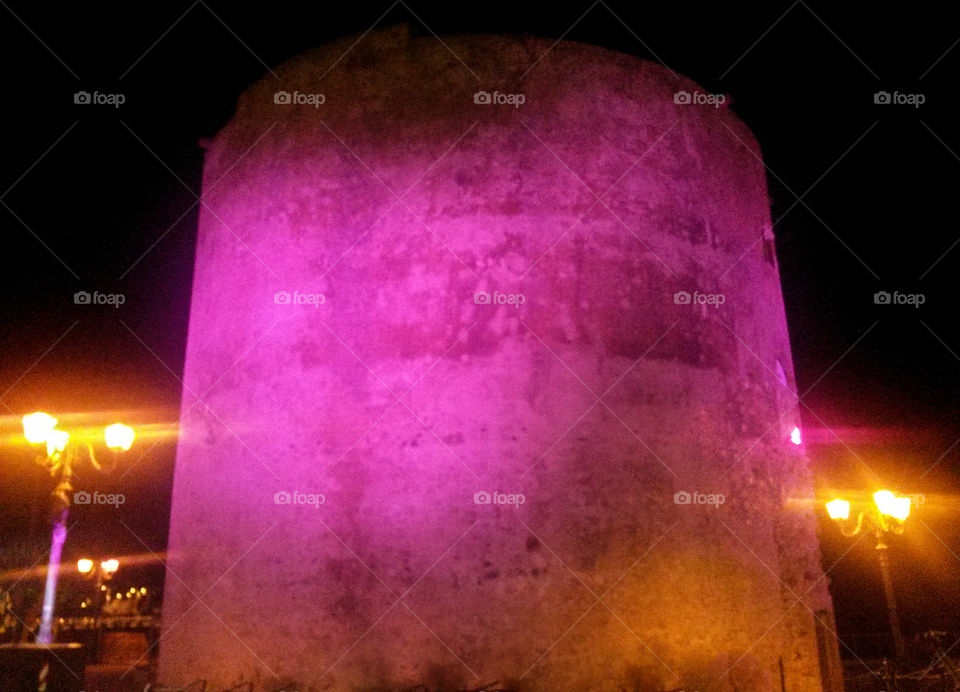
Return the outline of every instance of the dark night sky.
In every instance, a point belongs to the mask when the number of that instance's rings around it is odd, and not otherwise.
[[[596,44],[665,63],[710,90],[732,95],[733,108],[757,136],[766,160],[777,245],[798,380],[808,443],[821,491],[869,487],[872,473],[897,489],[927,495],[907,534],[893,546],[907,631],[931,627],[960,629],[960,524],[952,520],[960,463],[959,429],[960,339],[955,320],[960,248],[956,214],[960,135],[954,97],[960,60],[960,30],[947,7],[903,2],[886,9],[873,3],[777,2],[751,6],[625,3],[374,3],[240,5],[232,3],[69,4],[11,1],[0,7],[0,48],[5,68],[0,193],[2,197],[0,414],[10,435],[26,411],[133,411],[136,421],[176,421],[186,334],[202,158],[197,139],[214,135],[231,117],[239,93],[284,60],[337,37],[402,22],[418,33],[524,33]],[[106,545],[124,554],[141,552],[164,549],[174,446],[161,443],[138,462],[124,483],[140,510],[124,514],[130,529],[84,513],[68,554]],[[850,633],[883,632],[883,613],[872,604],[880,594],[870,547],[858,546],[831,573],[841,630]],[[2,539],[25,534],[44,540],[42,527],[29,534],[30,518],[47,503],[42,475],[22,447],[7,445],[0,461]],[[123,307],[74,305],[73,294],[80,290],[125,294]],[[924,294],[923,307],[874,305],[873,293],[882,290]],[[125,94],[122,107],[73,104],[78,90]],[[874,104],[878,90],[926,96],[920,107]],[[825,564],[829,567],[849,547],[825,526]],[[19,565],[8,546],[3,566]]]

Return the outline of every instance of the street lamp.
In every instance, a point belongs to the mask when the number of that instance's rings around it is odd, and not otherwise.
[[[102,615],[104,603],[110,599],[110,591],[104,582],[111,580],[119,567],[119,561],[115,559],[104,560],[94,569],[95,565],[94,561],[88,558],[82,558],[77,563],[78,571],[89,578],[96,577],[96,596],[93,602],[93,612],[95,631],[95,652],[96,660],[99,660],[101,645]]]
[[[52,538],[39,631],[35,642],[49,645],[52,641],[52,626],[57,584],[63,544],[67,533],[67,520],[71,501],[73,464],[81,461],[84,448],[92,467],[100,472],[103,468],[96,458],[92,444],[87,440],[83,445],[72,439],[68,432],[56,428],[57,418],[42,412],[36,412],[24,416],[22,420],[25,439],[32,444],[46,444],[46,455],[38,456],[38,463],[45,468],[57,482],[52,494],[54,498]],[[104,429],[104,437],[107,447],[115,452],[129,450],[135,437],[133,429],[121,424],[113,424]]]
[[[111,559],[100,562],[95,570],[95,562],[88,558],[83,558],[77,561],[77,571],[89,578],[96,578],[96,589],[95,610],[98,615],[103,601],[103,596],[101,592],[108,591],[103,581],[109,581],[116,572],[119,566],[119,562],[115,559]]]
[[[888,549],[886,538],[888,534],[902,534],[905,521],[909,515],[911,502],[908,497],[899,497],[889,490],[881,490],[874,493],[873,497],[874,503],[865,511],[858,512],[855,525],[850,529],[850,502],[837,498],[826,503],[828,516],[838,524],[844,536],[853,537],[864,531],[874,531],[877,541],[876,547],[887,604],[889,623],[893,638],[896,658],[902,658],[904,651],[904,643],[901,631],[891,576]]]

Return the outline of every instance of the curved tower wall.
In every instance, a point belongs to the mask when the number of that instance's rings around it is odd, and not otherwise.
[[[174,494],[159,676],[168,685],[203,678],[219,686],[253,680],[259,689],[376,690],[473,688],[494,681],[516,690],[721,689],[780,690],[781,667],[789,690],[821,690],[815,627],[833,622],[819,557],[806,458],[788,436],[799,423],[788,336],[770,229],[769,204],[757,141],[727,106],[705,101],[702,88],[658,65],[592,46],[514,37],[414,38],[398,28],[340,41],[294,59],[244,93],[235,116],[207,149]]]

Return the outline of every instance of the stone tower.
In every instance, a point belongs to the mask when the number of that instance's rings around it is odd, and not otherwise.
[[[807,459],[790,434],[801,424],[758,143],[725,101],[657,64],[584,44],[507,36],[413,37],[398,27],[329,44],[286,63],[242,95],[235,116],[207,148],[172,515],[159,676],[168,685],[202,678],[219,687],[250,680],[258,690],[466,690],[497,682],[502,689],[533,691],[632,690],[828,690],[836,654],[831,607],[819,559]]]

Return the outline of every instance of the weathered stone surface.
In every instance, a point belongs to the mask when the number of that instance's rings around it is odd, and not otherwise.
[[[173,508],[159,677],[174,685],[200,677],[222,686],[250,679],[261,689],[341,690],[466,689],[494,680],[516,690],[779,690],[781,661],[789,690],[821,690],[812,612],[831,612],[810,510],[811,484],[802,450],[787,439],[799,418],[777,268],[771,260],[769,205],[757,141],[728,108],[674,102],[677,91],[702,92],[697,85],[651,62],[579,44],[501,36],[420,38],[396,29],[346,39],[291,60],[242,95],[236,115],[207,151]],[[322,505],[275,504],[275,492],[322,493]],[[520,506],[475,503],[479,491],[524,495]],[[721,506],[675,503],[680,491],[724,495]],[[523,105],[475,103],[479,91],[524,95]],[[325,95],[323,104],[274,102],[280,91]],[[722,295],[723,304],[677,304],[676,292]],[[323,295],[322,305],[275,302],[277,292]],[[480,291],[525,297],[521,305],[477,303]]]

